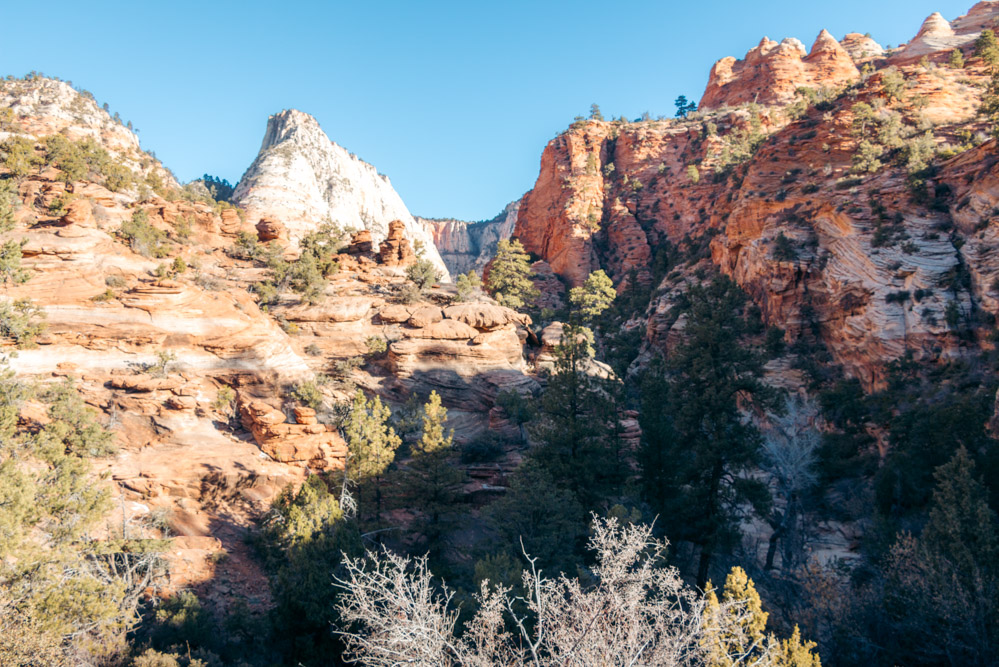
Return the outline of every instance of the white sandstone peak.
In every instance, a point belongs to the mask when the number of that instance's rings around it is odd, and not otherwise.
[[[368,229],[377,244],[387,236],[390,221],[402,220],[410,242],[422,241],[426,256],[446,273],[446,268],[428,230],[414,219],[387,177],[381,174],[372,166],[329,139],[315,118],[301,110],[289,109],[272,115],[269,119],[258,156],[242,177],[233,196],[234,203],[246,209],[251,224],[262,218],[271,218],[285,224],[290,238],[293,243],[328,219],[345,228]]]

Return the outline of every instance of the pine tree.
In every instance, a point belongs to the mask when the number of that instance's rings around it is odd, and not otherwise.
[[[601,112],[599,105],[595,103],[592,103],[590,109],[590,116],[589,116],[591,120],[601,121],[605,120]]]
[[[769,508],[769,492],[762,483],[741,475],[758,464],[762,439],[757,429],[743,419],[740,404],[749,400],[760,406],[770,405],[774,394],[762,381],[762,358],[756,349],[748,345],[745,339],[751,329],[743,314],[745,295],[728,277],[716,277],[709,285],[692,287],[687,294],[685,340],[671,352],[668,362],[648,374],[642,388],[642,424],[645,437],[644,462],[645,496],[663,518],[670,537],[690,541],[702,547],[696,580],[701,587],[707,581],[710,565],[715,552],[738,537],[740,511],[748,504],[762,515]]]
[[[962,445],[948,463],[938,468],[934,475],[936,483],[928,522],[921,538],[926,547],[948,561],[966,585],[971,586],[983,576],[999,575],[999,542],[994,514],[988,505],[986,489],[974,478],[975,463]]]
[[[600,498],[614,492],[623,480],[625,464],[617,431],[618,423],[615,383],[591,376],[586,370],[592,353],[593,333],[585,327],[571,322],[565,325],[561,341],[556,348],[554,369],[548,378],[546,389],[540,401],[540,417],[530,429],[539,443],[530,456],[546,468],[559,486],[570,489],[586,507],[596,506]]]
[[[955,49],[951,51],[948,60],[948,64],[951,69],[964,69],[966,62],[963,54],[960,49]]]
[[[530,259],[520,241],[516,239],[502,240],[498,243],[496,255],[490,266],[486,286],[490,294],[502,305],[516,310],[531,306],[540,294],[531,281],[533,274],[530,263]]]
[[[997,40],[995,33],[992,29],[986,29],[981,32],[974,45],[974,55],[982,59],[984,63],[990,66],[995,66],[999,61],[999,40]]]
[[[984,116],[989,126],[989,132],[994,138],[999,138],[999,69],[993,75],[983,96],[979,109],[979,114]]]
[[[345,434],[350,454],[347,466],[348,476],[359,485],[359,489],[373,488],[375,505],[374,522],[380,522],[382,509],[382,482],[384,474],[394,460],[396,452],[402,441],[388,423],[391,413],[388,407],[383,404],[377,396],[368,402],[360,388],[355,394],[349,419],[345,428]],[[359,509],[363,507],[363,503],[359,502]]]
[[[420,526],[420,535],[427,540],[431,556],[436,559],[443,553],[443,539],[456,508],[456,504],[464,478],[464,473],[455,467],[452,459],[453,449],[453,430],[446,430],[447,409],[443,406],[439,395],[434,390],[423,408],[421,437],[414,447],[412,459],[406,469],[403,482],[404,492],[410,505],[421,512],[423,519]]]
[[[590,323],[611,306],[617,295],[612,281],[603,270],[591,272],[582,286],[570,289],[569,296],[569,301],[574,316],[578,317],[583,323]]]

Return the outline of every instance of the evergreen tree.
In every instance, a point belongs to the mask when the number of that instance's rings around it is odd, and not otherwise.
[[[490,294],[502,305],[516,310],[531,306],[540,294],[531,281],[533,274],[530,263],[530,259],[520,241],[516,239],[500,240],[497,247],[497,252],[490,266],[486,287]]]
[[[994,138],[999,138],[999,69],[993,73],[993,74],[983,96],[979,109],[980,115],[984,116],[989,126],[989,132]]]
[[[571,572],[574,568],[576,550],[586,524],[585,512],[572,491],[559,487],[547,469],[540,464],[536,458],[529,458],[510,476],[507,493],[486,508],[485,513],[499,537],[497,549],[505,551],[520,563],[524,550],[532,557],[538,558],[538,567],[553,572]]]
[[[21,203],[13,180],[0,180],[0,234],[9,231],[14,228],[15,214]]]
[[[966,62],[963,54],[960,49],[955,49],[951,51],[948,60],[948,64],[951,69],[964,69]]]
[[[685,95],[681,95],[675,100],[676,112],[676,118],[687,118],[689,114],[697,110],[697,106],[696,103],[689,102]]]
[[[375,523],[380,522],[382,510],[382,482],[384,474],[394,460],[396,451],[401,444],[401,440],[392,427],[388,425],[391,414],[389,408],[383,404],[377,396],[368,402],[359,388],[355,394],[349,419],[345,428],[345,434],[350,454],[347,466],[348,475],[358,484],[359,491],[373,488],[375,506],[374,519]],[[364,508],[364,504],[359,497],[359,510]]]
[[[994,648],[999,640],[999,563],[996,518],[988,506],[985,489],[975,477],[973,460],[962,446],[949,462],[937,468],[935,488],[927,525],[919,539],[907,534],[900,534],[882,564],[882,593],[871,597],[877,613],[869,613],[876,621],[873,641],[880,644],[887,660],[894,664],[917,665],[994,665]]]
[[[346,519],[338,501],[329,489],[329,481],[320,475],[310,475],[297,492],[290,487],[284,490],[275,502],[272,515],[263,532],[263,551],[274,577],[273,587],[277,605],[274,614],[277,638],[289,645],[286,650],[294,664],[323,664],[335,645],[329,631],[338,589],[332,585],[331,578],[338,573],[343,555],[356,556],[362,552],[356,524]]]
[[[601,112],[599,105],[595,103],[592,103],[590,109],[590,114],[589,118],[592,120],[601,121],[605,120]]]
[[[999,61],[999,40],[997,40],[995,33],[992,29],[986,29],[981,32],[974,45],[974,55],[984,61],[984,63],[990,66],[995,66]]]
[[[426,540],[432,558],[437,559],[443,554],[445,534],[456,511],[456,505],[465,474],[453,464],[453,429],[446,432],[447,412],[439,396],[434,390],[423,408],[421,437],[414,447],[412,458],[406,469],[403,481],[404,491],[410,506],[420,511],[423,518],[420,524],[419,534]]]
[[[666,364],[648,374],[642,388],[642,422],[645,440],[643,457],[645,496],[664,521],[666,532],[673,540],[684,539],[701,547],[696,581],[703,587],[714,555],[737,537],[741,510],[749,504],[760,514],[767,510],[770,495],[764,484],[742,474],[758,465],[761,441],[759,430],[742,418],[740,402],[749,401],[768,406],[774,395],[762,381],[762,358],[744,339],[750,329],[744,314],[745,295],[728,277],[716,277],[710,284],[693,286],[687,294],[685,340],[672,351]]]
[[[583,323],[590,323],[610,307],[617,295],[612,281],[603,270],[598,270],[591,273],[587,278],[583,286],[570,289],[569,296],[569,301],[574,316],[578,317]]]

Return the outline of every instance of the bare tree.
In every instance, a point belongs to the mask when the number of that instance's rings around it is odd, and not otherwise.
[[[479,609],[459,637],[456,631],[458,612],[452,605],[453,591],[434,583],[425,558],[413,560],[390,553],[368,554],[371,566],[360,559],[347,559],[345,577],[336,581],[344,591],[337,608],[343,626],[336,631],[347,641],[347,661],[367,666],[476,667],[510,666],[559,667],[615,667],[703,665],[709,649],[717,649],[717,638],[742,631],[745,609],[742,602],[727,603],[726,614],[705,614],[705,598],[682,581],[677,570],[663,563],[667,542],[654,540],[649,526],[619,524],[617,520],[595,518],[590,546],[596,556],[591,586],[564,575],[554,578],[545,577],[528,557],[529,569],[523,573],[524,597],[512,597],[510,589],[483,584],[478,597]],[[769,643],[743,655],[730,656],[732,665],[763,665],[771,656]],[[724,619],[725,629],[710,626],[711,619]]]
[[[766,570],[772,570],[779,541],[782,545],[782,567],[786,570],[794,567],[804,552],[803,497],[816,483],[815,467],[817,450],[820,444],[820,435],[814,424],[819,411],[802,396],[792,396],[787,400],[785,413],[771,418],[768,424],[764,426],[763,457],[763,468],[770,475],[777,501],[768,520],[773,530],[770,536],[765,566]]]

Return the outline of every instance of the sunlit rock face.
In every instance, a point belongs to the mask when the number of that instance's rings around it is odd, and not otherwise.
[[[407,238],[414,244],[421,243],[426,256],[446,273],[446,267],[433,242],[432,234],[414,219],[387,177],[370,165],[330,140],[315,119],[308,114],[292,109],[270,116],[258,156],[242,177],[233,195],[234,203],[246,209],[251,224],[265,217],[284,224],[293,243],[328,219],[343,227],[370,230],[376,245],[387,237],[390,223],[396,219],[403,222]]]
[[[454,276],[473,270],[480,273],[495,253],[498,242],[509,238],[513,233],[521,203],[520,199],[508,205],[501,213],[491,220],[472,222],[450,219],[431,219],[417,218],[433,235],[435,244],[450,272]]]
[[[750,50],[741,61],[731,56],[718,61],[712,68],[707,86],[700,103],[700,109],[706,110],[752,103],[766,105],[787,103],[793,100],[797,90],[802,87],[834,86],[857,79],[861,75],[850,54],[828,31],[822,30],[808,53],[799,40],[790,38],[778,43],[765,37],[758,46]]]

